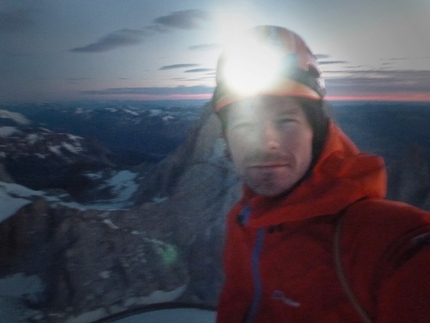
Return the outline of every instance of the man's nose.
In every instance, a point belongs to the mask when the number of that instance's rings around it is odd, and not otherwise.
[[[280,139],[279,132],[276,127],[276,126],[273,122],[267,121],[263,123],[262,123],[260,129],[259,127],[258,136],[259,144],[262,149],[267,150],[275,150],[279,149],[280,145]]]

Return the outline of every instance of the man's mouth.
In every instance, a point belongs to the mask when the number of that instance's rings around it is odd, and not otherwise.
[[[284,167],[288,166],[288,163],[286,162],[259,162],[257,163],[251,163],[246,166],[249,168],[269,168]]]
[[[260,168],[263,169],[267,169],[281,167],[286,167],[291,166],[291,160],[286,156],[276,153],[262,153],[258,152],[252,155],[251,155],[244,159],[244,163],[247,168],[252,168],[256,169]]]

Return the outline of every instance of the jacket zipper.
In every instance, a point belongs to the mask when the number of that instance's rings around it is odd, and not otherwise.
[[[260,258],[264,240],[265,230],[264,228],[259,228],[257,231],[257,235],[255,244],[253,249],[251,263],[252,274],[254,285],[254,292],[250,310],[249,311],[246,318],[246,323],[252,323],[254,320],[258,310],[261,300],[263,290],[259,267],[260,263]],[[249,206],[244,208],[239,216],[239,224],[242,226],[246,226],[248,221],[249,215],[251,214],[251,210]]]
[[[265,228],[259,228],[257,232],[257,237],[252,256],[252,273],[254,284],[254,294],[252,304],[247,316],[246,323],[250,323],[253,322],[260,304],[263,290],[262,284],[259,267],[260,261],[260,257],[264,240]]]

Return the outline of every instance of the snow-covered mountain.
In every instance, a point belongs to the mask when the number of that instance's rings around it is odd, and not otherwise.
[[[88,139],[68,133],[57,133],[45,128],[28,128],[6,127],[0,127],[0,162],[4,164],[13,177],[16,177],[18,181],[25,181],[23,172],[27,172],[27,175],[33,173],[37,167],[45,166],[47,170],[53,167],[62,167],[78,163],[92,163],[106,165],[113,165],[108,156],[110,154],[109,150],[96,141]],[[31,186],[37,186],[37,184],[22,182]],[[22,169],[28,166],[28,169]]]
[[[191,122],[198,117],[200,106],[171,106],[167,107],[152,103],[112,101],[110,102],[81,102],[50,104],[5,106],[0,108],[8,112],[10,117],[15,117],[19,116],[35,125],[42,126],[58,133],[68,133],[83,137],[96,139],[114,153],[118,164],[135,165],[145,161],[158,161],[164,157],[173,150],[184,140]],[[0,126],[10,126],[11,118],[0,119]]]
[[[0,162],[3,166],[0,179],[12,181],[35,190],[58,189],[64,190],[76,201],[94,207],[104,207],[107,200],[113,208],[134,206],[134,192],[139,187],[135,180],[143,176],[148,170],[143,170],[143,175],[130,169],[134,165],[155,163],[172,151],[183,141],[192,122],[198,117],[199,109],[194,106],[188,107],[161,107],[155,104],[150,105],[137,102],[84,103],[74,103],[3,106],[0,111]],[[122,182],[127,181],[128,187],[133,187],[133,193],[126,194],[129,190],[118,190],[112,182],[118,183],[118,178],[122,178]]]

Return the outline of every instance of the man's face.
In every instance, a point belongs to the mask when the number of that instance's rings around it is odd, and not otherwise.
[[[243,100],[233,104],[229,108],[227,120],[226,135],[231,158],[240,177],[256,194],[267,196],[276,196],[293,187],[304,175],[310,166],[312,158],[312,145],[313,131],[299,103],[292,98],[284,97],[257,97]]]

